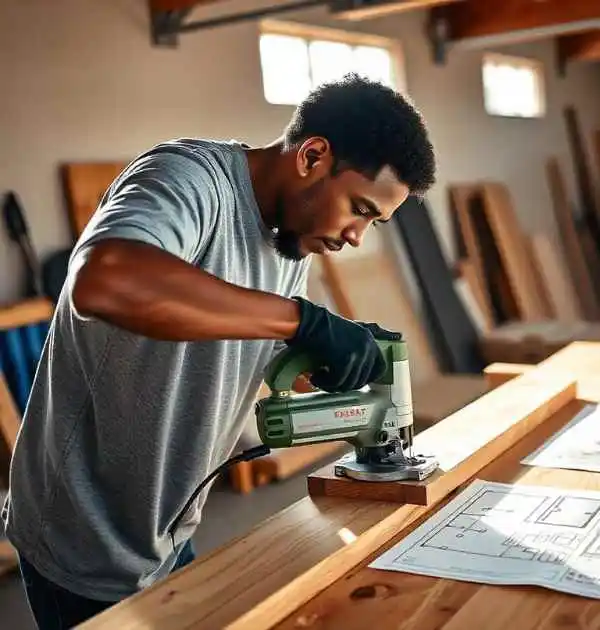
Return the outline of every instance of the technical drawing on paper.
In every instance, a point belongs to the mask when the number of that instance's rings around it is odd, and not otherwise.
[[[533,486],[517,486],[477,481],[399,543],[377,558],[370,566],[374,568],[413,572],[441,577],[500,584],[532,584],[600,598],[600,493],[576,492]]]
[[[600,472],[600,405],[587,405],[566,425],[542,446],[522,460],[522,464],[551,468],[560,468]]]

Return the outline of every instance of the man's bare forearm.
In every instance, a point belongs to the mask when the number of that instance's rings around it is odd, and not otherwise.
[[[176,341],[216,339],[287,339],[293,336],[299,323],[299,310],[296,301],[273,294],[244,288],[226,282],[202,270],[197,269],[176,257],[157,248],[141,243],[116,239],[99,242],[88,252],[86,260],[77,272],[71,289],[72,303],[81,316],[102,319],[114,325],[151,338]]]

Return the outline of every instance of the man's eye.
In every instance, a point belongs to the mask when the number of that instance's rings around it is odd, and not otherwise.
[[[356,204],[353,204],[353,210],[357,215],[362,216],[368,216],[370,212],[366,209]]]

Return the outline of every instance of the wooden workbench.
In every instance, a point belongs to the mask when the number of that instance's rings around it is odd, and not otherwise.
[[[511,626],[519,630],[534,628],[549,630],[600,627],[600,602],[533,587],[497,587],[368,569],[368,563],[447,502],[473,478],[508,482],[600,490],[600,474],[522,467],[519,461],[569,421],[587,401],[600,402],[600,343],[574,343],[521,376],[509,380],[453,416],[470,413],[476,431],[476,418],[511,415],[525,417],[523,437],[511,447],[485,461],[483,456],[467,459],[471,468],[457,477],[459,483],[428,507],[376,501],[323,497],[302,499],[237,540],[186,567],[164,581],[111,608],[82,626],[87,630],[168,628],[172,630],[196,628],[224,628],[256,630],[264,628],[338,628],[349,630],[368,627],[413,629],[443,628],[447,630],[467,628],[491,630]],[[548,401],[543,412],[531,412],[531,400],[542,397],[546,388]],[[452,415],[430,430],[442,436],[440,425],[452,421]],[[461,435],[452,436],[459,450]],[[456,475],[457,467],[444,474]]]

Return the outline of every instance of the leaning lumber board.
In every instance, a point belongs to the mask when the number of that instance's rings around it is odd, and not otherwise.
[[[535,275],[530,262],[525,236],[519,224],[512,202],[510,192],[504,184],[496,182],[487,182],[482,184],[482,191],[485,213],[489,224],[507,276],[510,289],[517,306],[520,318],[526,321],[533,321],[544,319],[547,315],[539,293]]]
[[[465,185],[451,185],[448,190],[451,211],[458,233],[457,238],[464,242],[464,260],[468,262],[468,267],[465,271],[465,275],[470,283],[484,315],[485,321],[491,327],[496,321],[490,289],[486,275],[484,255],[477,228],[476,216],[478,209],[473,207],[472,203],[475,196],[479,194],[479,188],[475,185]]]
[[[503,630],[509,626],[518,630],[599,627],[589,619],[591,625],[567,622],[566,613],[574,600],[579,604],[578,619],[582,620],[583,611],[592,602],[546,589],[531,587],[492,586],[368,568],[371,561],[402,539],[419,524],[413,521],[379,547],[363,557],[359,566],[341,576],[302,606],[293,606],[294,610],[283,622],[272,623],[270,617],[254,615],[255,627],[283,630],[306,627],[343,628],[347,630],[361,630],[377,619],[377,626],[383,630],[438,628],[450,629],[479,628]],[[573,400],[501,456],[480,470],[475,477],[479,479],[509,483],[600,490],[600,475],[587,472],[538,468],[520,465],[522,458],[542,444],[572,419],[585,403]],[[427,514],[428,518],[454,497],[448,497]],[[600,604],[597,600],[593,605],[597,622]],[[251,628],[237,624],[229,628]],[[553,624],[543,625],[551,617]]]
[[[73,238],[78,239],[85,227],[96,210],[103,196],[112,183],[127,165],[127,161],[118,161],[114,162],[80,163],[64,163],[61,168],[62,181]]]
[[[531,243],[534,255],[537,259],[540,271],[548,290],[548,296],[557,320],[571,322],[583,319],[581,308],[575,290],[564,263],[561,259],[562,249],[554,234],[536,233],[531,236]]]
[[[513,381],[510,391],[499,389],[490,391],[424,432],[415,437],[414,452],[435,455],[439,462],[439,470],[426,480],[420,481],[385,482],[360,482],[338,477],[334,473],[334,463],[330,464],[308,475],[308,489],[312,496],[332,496],[401,502],[427,506],[435,503],[486,463],[506,450],[532,430],[558,409],[576,395],[575,378],[565,387],[565,377],[544,382],[533,371]]]
[[[431,513],[431,508],[441,502],[462,484],[475,476],[499,455],[508,450],[575,399],[575,381],[563,378],[548,378],[541,382],[535,375],[535,370],[489,393],[480,400],[487,399],[488,404],[479,409],[480,413],[476,418],[471,417],[470,433],[481,423],[492,424],[496,421],[502,422],[504,413],[520,419],[513,424],[524,428],[529,424],[529,431],[507,431],[513,438],[504,442],[504,448],[483,448],[466,459],[463,446],[471,443],[467,434],[442,429],[448,419],[420,435],[433,434],[437,436],[436,445],[438,452],[444,452],[447,443],[446,460],[448,464],[457,463],[438,482],[438,492],[433,493],[432,502],[429,506],[404,505],[342,549],[330,556],[229,625],[227,630],[247,630],[272,628],[295,611],[357,566],[388,542],[396,539],[419,520]],[[503,408],[503,413],[497,414],[492,401]],[[514,408],[509,402],[501,403],[502,398],[514,400]],[[537,399],[535,407],[530,404],[531,398]]]
[[[562,171],[558,159],[553,157],[546,161],[546,172],[552,200],[557,227],[563,243],[566,261],[570,271],[583,314],[585,319],[592,321],[596,320],[600,315],[600,309],[597,301],[591,274],[583,252],[579,234],[578,234]]]

